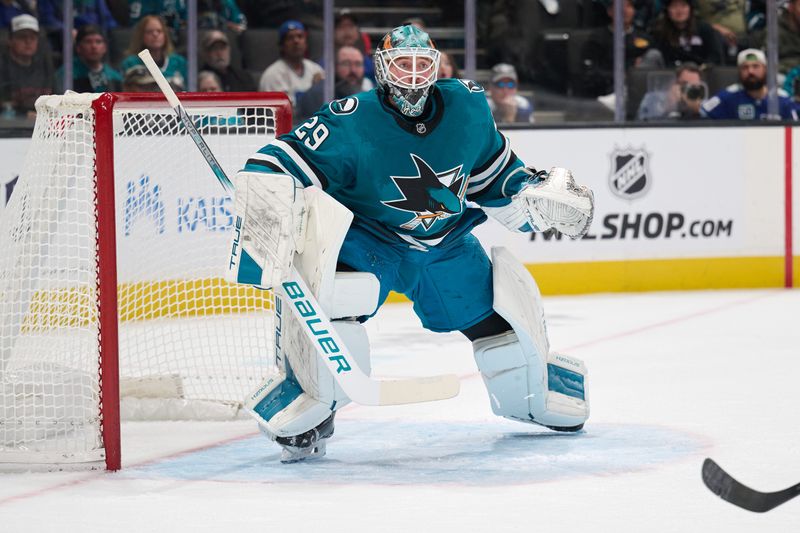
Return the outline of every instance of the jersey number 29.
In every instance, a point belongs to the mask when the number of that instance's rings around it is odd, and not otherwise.
[[[310,119],[298,127],[294,132],[298,139],[303,140],[304,145],[310,149],[315,150],[322,144],[329,134],[328,128],[322,123],[318,123],[318,117],[315,116]]]

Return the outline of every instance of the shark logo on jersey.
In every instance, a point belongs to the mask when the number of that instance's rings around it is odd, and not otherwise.
[[[415,213],[413,218],[399,227],[409,230],[414,229],[421,224],[426,231],[438,220],[447,218],[462,211],[467,181],[462,171],[463,164],[446,171],[437,173],[421,158],[413,154],[409,154],[417,169],[417,176],[390,176],[403,197],[397,200],[383,201],[383,205],[404,211]]]

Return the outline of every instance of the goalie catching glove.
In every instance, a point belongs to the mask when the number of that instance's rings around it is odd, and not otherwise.
[[[226,280],[233,282],[255,285],[264,288],[270,288],[280,283],[289,274],[295,252],[301,253],[305,236],[306,210],[303,189],[299,187],[293,177],[285,174],[268,174],[249,172],[239,172],[233,179],[235,190],[234,208],[236,213]]]
[[[499,207],[483,207],[484,211],[513,231],[544,231],[552,228],[573,239],[578,239],[587,233],[592,221],[594,210],[593,192],[584,186],[577,186],[570,170],[559,167],[554,167],[548,172],[541,171],[533,175],[538,181],[532,180],[518,193],[512,197],[510,204]]]

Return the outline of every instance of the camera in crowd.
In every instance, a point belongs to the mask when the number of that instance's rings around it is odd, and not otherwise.
[[[704,83],[702,84],[687,84],[682,86],[682,92],[685,98],[692,101],[701,100],[705,100],[707,97],[707,87]]]

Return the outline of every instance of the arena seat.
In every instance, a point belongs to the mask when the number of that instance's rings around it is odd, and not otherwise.
[[[278,30],[274,28],[250,28],[241,35],[241,50],[243,67],[251,71],[257,71],[262,72],[271,64],[279,58],[278,39]]]

